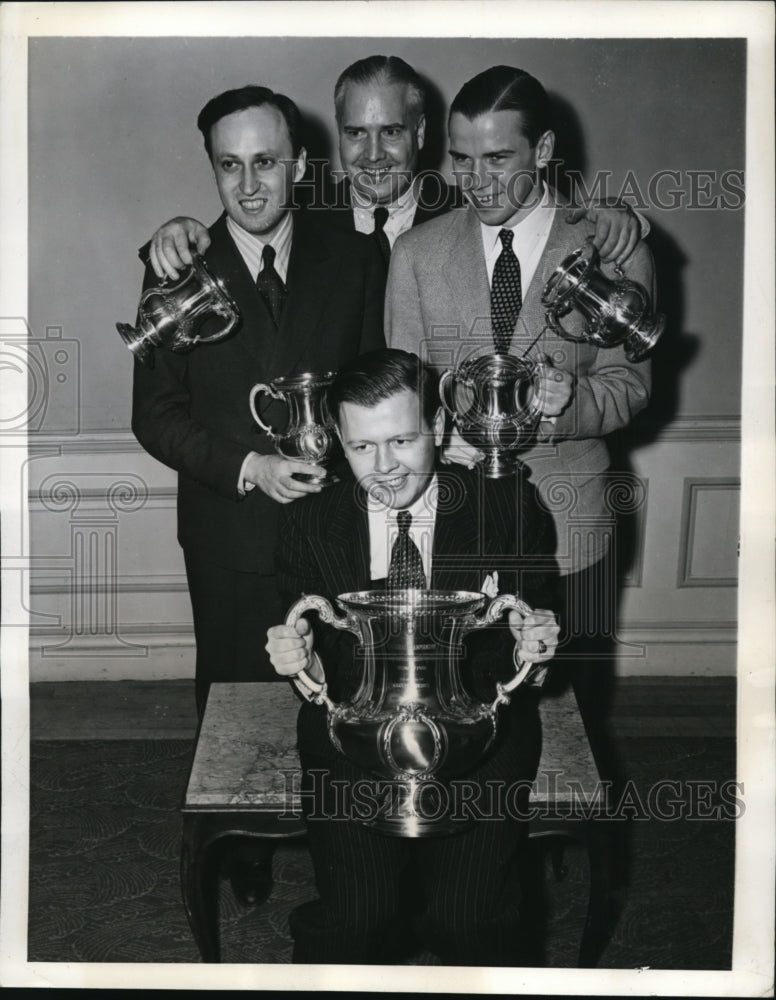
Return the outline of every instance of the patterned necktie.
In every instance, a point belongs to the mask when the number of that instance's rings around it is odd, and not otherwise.
[[[385,224],[388,218],[388,210],[383,206],[378,206],[374,211],[374,236],[387,267],[389,265],[391,253],[391,249],[389,240],[384,230]]]
[[[276,327],[279,326],[280,318],[284,303],[286,294],[285,286],[274,267],[274,262],[276,254],[275,249],[267,243],[263,248],[262,255],[262,267],[257,277],[256,284],[257,288],[269,310]]]
[[[519,262],[512,249],[513,231],[508,229],[501,229],[499,235],[502,245],[502,250],[496,261],[493,273],[491,293],[491,304],[493,339],[496,353],[508,353],[518,315],[522,305],[521,275]]]
[[[402,510],[397,513],[398,533],[393,545],[387,579],[388,589],[410,589],[415,588],[426,589],[426,580],[420,552],[409,534],[409,530],[412,520],[412,516],[408,510]]]

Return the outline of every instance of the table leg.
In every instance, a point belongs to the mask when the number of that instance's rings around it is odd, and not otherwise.
[[[590,887],[587,916],[580,947],[578,963],[580,968],[592,968],[596,967],[611,936],[617,917],[613,903],[611,868],[611,845],[605,819],[590,818],[585,823],[585,838],[589,862],[590,876]]]
[[[194,815],[185,815],[183,821],[183,831],[181,855],[181,881],[183,900],[190,926],[203,961],[215,963],[220,962],[220,951],[218,927],[218,865],[214,857],[218,852],[211,852],[212,838],[209,834],[207,818]]]

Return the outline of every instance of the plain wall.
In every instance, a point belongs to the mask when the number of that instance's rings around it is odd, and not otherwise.
[[[667,332],[655,352],[655,392],[650,411],[613,443],[618,467],[642,478],[645,499],[636,521],[621,627],[640,650],[619,665],[624,672],[717,673],[734,670],[735,596],[742,329],[743,211],[690,206],[693,171],[700,171],[700,201],[723,194],[720,177],[745,167],[745,43],[739,40],[275,39],[243,38],[38,38],[29,43],[29,320],[33,337],[65,342],[67,374],[61,385],[51,381],[35,444],[51,446],[29,463],[32,556],[32,678],[189,676],[193,671],[193,650],[182,560],[175,541],[175,475],[138,450],[129,432],[132,360],[115,331],[116,321],[134,321],[142,273],[136,250],[163,220],[188,213],[210,224],[221,209],[195,119],[211,95],[252,81],[292,95],[310,120],[310,154],[336,157],[332,93],[337,74],[352,61],[374,52],[398,54],[422,71],[432,85],[429,155],[424,165],[448,171],[442,119],[462,82],[494,63],[519,65],[542,80],[556,103],[559,154],[591,184],[596,175],[607,171],[606,194],[616,196],[629,176],[645,194],[657,171],[676,170],[681,198],[681,209],[646,208],[659,284],[659,305],[668,315]],[[76,484],[73,502],[51,502],[57,483]]]

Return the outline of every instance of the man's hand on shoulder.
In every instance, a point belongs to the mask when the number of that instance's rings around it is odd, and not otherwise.
[[[181,270],[192,263],[192,247],[200,254],[204,254],[211,242],[207,228],[198,221],[187,217],[176,217],[163,225],[153,235],[150,242],[149,258],[154,271],[159,278],[177,279]]]
[[[566,221],[570,224],[575,224],[585,218],[595,226],[593,242],[603,262],[612,262],[620,266],[629,258],[642,235],[641,221],[628,204],[610,205],[597,204],[571,210],[566,214]]]
[[[294,477],[295,472],[310,476],[324,476],[326,471],[322,466],[285,458],[278,455],[263,455],[253,452],[246,459],[243,469],[243,477],[246,483],[252,483],[274,500],[281,503],[289,503],[311,493],[319,493],[322,488],[319,484]]]

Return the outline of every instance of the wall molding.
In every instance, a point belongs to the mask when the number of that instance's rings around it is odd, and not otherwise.
[[[701,493],[724,491],[740,493],[740,479],[735,477],[685,477],[683,485],[682,512],[677,577],[677,588],[738,587],[738,576],[727,577],[723,576],[715,577],[693,574],[692,566],[696,537],[696,523],[698,499]]]
[[[31,457],[55,454],[74,454],[138,453],[147,454],[137,441],[130,428],[107,428],[69,433],[30,433],[28,437],[28,450]],[[728,441],[741,442],[741,416],[719,413],[698,415],[676,415],[669,424],[657,428],[658,442]],[[650,428],[649,420],[645,418],[643,426]]]

